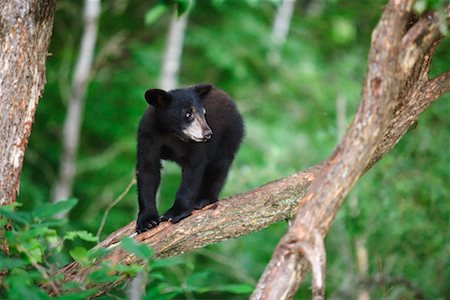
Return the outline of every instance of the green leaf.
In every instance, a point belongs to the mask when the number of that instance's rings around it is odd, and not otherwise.
[[[195,291],[199,285],[207,281],[208,277],[210,276],[210,272],[202,272],[198,273],[195,273],[190,276],[186,281],[187,287],[191,287],[195,289],[192,290]]]
[[[28,262],[24,260],[17,258],[12,258],[2,255],[0,255],[0,269],[13,269],[22,267],[29,264],[28,263]]]
[[[30,213],[26,212],[14,211],[10,210],[13,208],[5,206],[4,207],[0,207],[0,216],[2,216],[16,223],[24,224],[25,225],[30,223],[32,218]]]
[[[139,244],[133,239],[129,237],[126,237],[121,240],[121,247],[125,250],[132,254],[133,254],[142,259],[147,260],[152,256],[152,250],[145,244]]]
[[[343,17],[337,17],[332,20],[331,38],[332,37],[334,41],[340,44],[344,44],[348,43],[352,41],[356,38],[356,31],[355,27],[352,23],[351,20],[349,20]]]
[[[423,0],[419,0],[414,3],[413,9],[414,9],[416,13],[420,14],[424,12],[427,7],[427,1]]]
[[[153,260],[150,265],[151,269],[163,269],[181,264],[185,264],[185,260],[179,257],[172,257],[170,258],[154,260]]]
[[[112,282],[117,280],[121,277],[120,276],[114,275],[111,274],[109,269],[105,268],[103,269],[99,269],[89,274],[89,279],[91,282],[98,283],[103,283]]]
[[[179,17],[186,13],[189,8],[191,1],[189,0],[178,0],[176,1],[177,7],[177,13]]]
[[[150,278],[157,280],[161,280],[161,281],[165,280],[165,278],[164,274],[160,272],[156,272],[152,270],[148,275]]]
[[[97,259],[106,255],[111,252],[111,249],[109,249],[98,247],[100,248],[94,248],[90,249],[89,254],[89,258],[93,260]]]
[[[77,204],[78,200],[74,198],[54,203],[49,203],[42,205],[39,207],[33,212],[32,213],[33,217],[38,218],[47,218],[71,209]]]
[[[30,284],[26,281],[20,281],[22,282],[18,282],[9,288],[8,295],[5,299],[36,299],[43,300],[50,299],[50,297],[44,292],[36,286],[34,286]]]
[[[53,231],[48,232],[46,236],[46,238],[47,242],[51,245],[56,245],[56,244],[58,241],[58,237],[56,231],[52,230]]]
[[[36,241],[36,238],[39,237],[53,236],[56,235],[56,231],[53,229],[45,227],[39,227],[37,228],[33,228],[26,231],[17,231],[15,235],[16,235],[17,239],[22,243],[33,241]]]
[[[228,285],[217,286],[211,289],[215,291],[219,291],[226,292],[236,294],[249,294],[253,292],[254,287],[248,284],[226,284]]]
[[[97,242],[97,238],[91,233],[85,230],[81,230],[79,231],[71,231],[67,233],[66,234],[63,239],[66,240],[73,240],[78,237],[79,238],[86,241],[93,242]]]
[[[47,227],[45,228],[52,227],[60,227],[64,225],[68,221],[64,219],[53,219],[47,221],[36,223],[30,225],[30,228],[38,228]]]
[[[63,287],[63,289],[70,290],[79,290],[75,293],[65,293],[61,296],[55,297],[51,299],[55,300],[70,300],[87,299],[91,297],[88,297],[94,295],[97,291],[97,289],[91,289],[80,291],[80,284],[78,283],[73,282],[73,285],[67,285]],[[71,289],[67,288],[69,286],[73,287]]]
[[[34,247],[28,250],[28,253],[32,262],[39,263],[43,262],[42,261],[43,252],[41,248],[37,246],[34,246]]]
[[[80,264],[85,265],[89,263],[88,255],[88,251],[85,248],[81,247],[75,247],[75,248],[69,251],[70,256],[75,260],[80,263]]]
[[[145,16],[144,22],[146,25],[150,25],[156,22],[168,9],[166,5],[158,4],[160,5],[157,5],[148,11]]]
[[[123,264],[117,264],[112,267],[112,269],[115,271],[121,274],[123,274],[129,276],[134,276],[138,274],[140,272],[144,271],[144,266],[136,264],[125,265]]]

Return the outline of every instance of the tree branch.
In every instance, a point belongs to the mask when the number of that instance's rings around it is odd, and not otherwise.
[[[368,69],[360,105],[352,124],[344,138],[327,161],[324,168],[320,172],[302,201],[294,223],[284,238],[279,243],[270,262],[260,280],[251,299],[290,299],[295,294],[307,265],[304,253],[285,250],[288,243],[314,244],[314,234],[318,230],[325,235],[345,196],[353,185],[369,166],[395,145],[398,140],[386,134],[392,133],[389,129],[397,128],[396,132],[404,131],[399,136],[402,136],[409,124],[396,127],[392,121],[395,116],[402,116],[407,120],[416,119],[398,110],[402,103],[411,103],[410,98],[402,98],[408,95],[420,102],[422,94],[418,89],[408,89],[408,82],[418,62],[439,37],[430,34],[435,30],[425,27],[419,27],[430,32],[429,42],[421,44],[416,43],[409,48],[419,49],[405,61],[403,50],[402,35],[412,7],[412,1],[393,0],[388,3],[372,36],[372,43],[368,61]],[[414,109],[414,105],[407,108]],[[312,265],[313,269],[319,267]],[[418,29],[414,25],[413,30]],[[428,36],[425,32],[424,37]]]
[[[440,21],[438,12],[430,12],[423,17],[413,26],[409,30],[402,38],[402,49],[400,55],[400,63],[403,71],[407,74],[411,72],[411,70],[420,58],[433,46],[435,42],[442,38],[442,34],[439,29]],[[447,19],[447,26],[450,26],[450,5],[445,8],[445,16]]]
[[[136,241],[146,244],[153,248],[155,257],[167,257],[176,255],[217,242],[247,234],[261,229],[281,220],[292,218],[299,201],[306,191],[310,183],[314,180],[317,173],[321,169],[321,164],[305,171],[297,173],[285,178],[266,184],[251,191],[233,196],[194,212],[191,216],[175,224],[165,222],[154,228],[139,235],[135,236],[135,220],[112,234],[97,246],[105,248],[115,249],[111,254],[101,260],[130,264],[138,262],[138,258],[116,247],[122,238],[128,236],[134,236]],[[63,274],[64,278],[60,284],[70,281],[80,282],[97,267],[82,267],[75,261],[58,270],[58,274]],[[98,283],[97,288],[101,291],[105,292],[114,286],[108,283]],[[47,286],[43,287],[51,292]],[[102,263],[98,260],[97,265]]]

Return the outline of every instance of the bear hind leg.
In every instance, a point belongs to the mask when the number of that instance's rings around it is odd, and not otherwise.
[[[224,184],[228,174],[228,172],[232,162],[232,159],[222,159],[211,164],[206,168],[204,173],[202,182],[200,192],[195,203],[195,209],[200,209],[210,204],[217,202],[219,194]]]

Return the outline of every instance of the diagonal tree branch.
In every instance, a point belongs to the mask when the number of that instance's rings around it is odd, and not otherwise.
[[[396,144],[387,144],[383,138],[383,133],[396,126],[391,120],[400,114],[399,108],[403,102],[410,103],[405,96],[414,96],[420,102],[422,95],[420,89],[413,89],[409,84],[418,62],[440,36],[435,34],[435,30],[422,26],[422,37],[431,41],[423,44],[405,44],[411,48],[420,47],[406,61],[403,53],[402,32],[411,11],[412,1],[392,1],[387,4],[379,23],[372,36],[372,43],[368,61],[368,69],[360,105],[353,122],[343,140],[334,151],[302,200],[297,216],[293,225],[279,243],[270,262],[260,280],[251,299],[288,299],[293,297],[304,274],[307,264],[303,254],[288,247],[289,244],[314,244],[314,232],[320,230],[325,235],[345,196],[352,186],[363,173],[373,157],[377,160],[382,156],[383,151],[376,153],[380,146],[385,146],[384,151]],[[323,295],[321,291],[316,291],[313,286],[313,295]],[[423,78],[427,78],[427,74],[419,74]],[[313,282],[318,282],[314,278],[317,274],[313,274]],[[408,116],[408,120],[415,119]]]

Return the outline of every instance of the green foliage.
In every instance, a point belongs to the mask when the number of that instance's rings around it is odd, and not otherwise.
[[[186,13],[189,9],[192,4],[192,0],[160,0],[158,4],[152,8],[148,10],[145,16],[145,25],[151,25],[161,18],[163,14],[164,14],[168,11],[170,11],[170,7],[174,6],[176,9],[177,15],[180,16]]]
[[[181,260],[152,261],[152,251],[146,244],[138,244],[133,238],[125,237],[120,242],[120,247],[141,259],[141,263],[127,265],[118,263],[112,264],[107,260],[98,265],[98,259],[108,254],[108,250],[100,248],[93,248],[89,250],[83,246],[66,246],[65,241],[96,242],[96,238],[90,233],[86,231],[67,231],[63,236],[55,226],[62,227],[62,222],[52,223],[54,216],[63,211],[73,208],[77,201],[73,199],[64,203],[55,203],[42,206],[31,212],[14,211],[14,205],[0,207],[0,215],[3,221],[11,221],[13,229],[4,233],[11,251],[8,256],[0,252],[0,271],[7,273],[0,287],[2,299],[17,299],[25,297],[29,299],[50,299],[49,295],[38,286],[45,285],[50,285],[52,290],[62,294],[55,299],[84,299],[96,293],[98,289],[90,287],[95,284],[101,284],[112,283],[124,277],[132,278],[140,274],[146,274],[149,285],[145,292],[145,299],[153,299],[154,294],[164,299],[171,299],[187,293],[205,293],[213,291],[220,291],[230,294],[246,294],[253,290],[251,286],[244,284],[224,284],[212,287],[203,284],[209,273],[194,273],[187,279],[187,285],[181,287],[176,283],[169,283],[162,273],[166,268],[181,264]],[[62,282],[63,277],[55,272],[69,260],[62,255],[65,251],[70,257],[84,267],[96,266],[82,282]]]
[[[142,259],[146,259],[150,257],[151,257],[152,253],[151,251],[146,245],[142,244],[137,244],[134,240],[134,239],[127,237],[128,238],[123,238],[121,241],[121,247],[130,253],[131,253]]]
[[[105,210],[125,188],[134,174],[136,129],[146,104],[142,97],[146,89],[157,85],[170,17],[170,10],[177,1],[103,1],[95,66],[88,90],[78,157],[74,195],[79,201],[64,221],[50,217],[74,205],[73,201],[60,207],[47,204],[57,174],[62,128],[74,62],[82,30],[81,15],[82,1],[59,0],[47,67],[47,82],[43,98],[39,104],[21,178],[20,210],[0,207],[0,216],[12,220],[14,229],[6,236],[11,246],[11,256],[0,256],[0,266],[10,271],[1,286],[6,298],[46,298],[36,285],[46,281],[36,265],[42,266],[51,276],[57,268],[74,259],[89,266],[95,258],[105,254],[89,250],[97,239],[90,232],[96,232]],[[355,1],[347,0],[297,1],[287,41],[279,50],[280,62],[273,65],[268,59],[273,48],[270,42],[272,23],[279,1],[254,1],[214,0],[191,3],[179,79],[181,85],[208,81],[226,90],[236,101],[244,116],[246,127],[246,137],[233,165],[223,196],[239,193],[313,165],[329,155],[338,141],[336,98],[344,99],[346,107],[345,124],[349,124],[358,102],[366,66],[370,36],[386,1]],[[361,179],[344,204],[327,238],[327,298],[352,299],[357,297],[358,288],[367,286],[372,299],[412,298],[417,289],[427,299],[445,299],[450,293],[449,231],[450,221],[449,191],[450,169],[448,157],[450,110],[447,94],[423,113],[416,128],[411,130],[386,157]],[[144,299],[247,299],[287,226],[284,222],[251,235],[210,246],[178,257],[165,260],[152,260],[150,250],[128,239],[121,242],[121,247],[144,260],[144,265],[104,265],[87,279],[93,282],[117,279],[105,270],[128,277],[143,273],[146,284]],[[134,188],[110,211],[101,238],[133,220],[137,213],[136,189]],[[172,163],[164,163],[158,210],[162,212],[171,205],[180,179],[180,169]],[[448,37],[437,49],[431,68],[431,78],[450,69],[448,57],[450,43]],[[66,283],[64,297],[83,298],[96,291],[88,290],[87,283]],[[368,270],[366,276],[359,275],[357,240],[363,244],[368,254]],[[418,13],[441,8],[442,1],[418,1],[415,6]],[[109,297],[124,298],[128,282],[111,291]],[[310,299],[310,291],[306,282],[296,295],[297,299]]]
[[[79,230],[81,231],[71,231],[65,234],[64,239],[65,240],[73,240],[78,237],[79,238],[85,241],[92,242],[97,242],[97,240],[95,236],[93,236],[93,234],[84,230]]]

